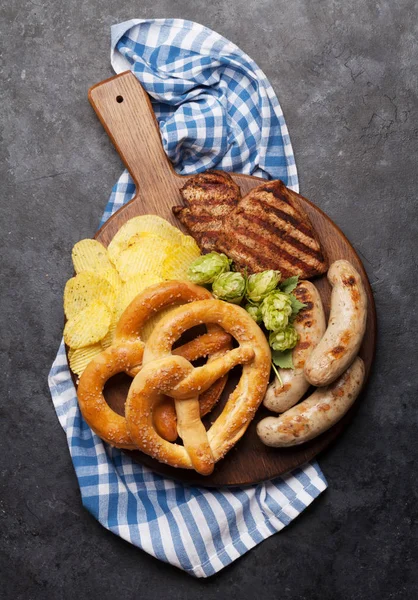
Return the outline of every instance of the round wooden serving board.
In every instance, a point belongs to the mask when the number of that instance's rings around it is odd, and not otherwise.
[[[118,230],[128,219],[143,214],[157,214],[181,229],[181,225],[172,214],[171,206],[183,204],[179,189],[187,182],[187,177],[176,175],[163,150],[158,126],[149,97],[131,72],[126,72],[98,84],[89,90],[89,100],[134,180],[137,190],[135,197],[108,220],[94,237],[106,246]],[[247,485],[270,479],[283,474],[310,460],[337,438],[350,419],[355,407],[336,425],[319,437],[304,445],[283,449],[265,447],[256,436],[256,423],[265,416],[272,413],[261,407],[243,437],[229,453],[216,466],[213,474],[208,477],[201,476],[193,471],[176,469],[161,463],[138,451],[127,453],[135,460],[147,466],[157,473],[188,483],[214,487]],[[376,318],[373,296],[367,276],[359,257],[343,233],[320,209],[301,196],[300,202],[317,232],[330,261],[343,258],[349,260],[361,273],[368,297],[368,315],[367,328],[360,354],[365,363],[367,378],[370,373],[375,347]],[[110,406],[122,414],[130,380],[126,375],[120,375],[110,381],[105,390],[105,396]],[[241,189],[242,195],[263,181],[258,178],[234,173],[233,177]],[[315,280],[327,312],[329,311],[330,287],[325,276]],[[209,415],[212,420],[216,417],[216,411]],[[222,402],[217,411],[221,410]]]

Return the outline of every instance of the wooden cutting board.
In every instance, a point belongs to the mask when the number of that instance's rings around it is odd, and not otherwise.
[[[89,100],[135,182],[137,191],[135,197],[108,220],[94,237],[107,246],[117,231],[128,219],[143,214],[157,214],[181,229],[181,225],[172,214],[171,206],[183,204],[179,190],[189,178],[176,174],[163,149],[158,126],[149,97],[131,72],[125,72],[96,85],[89,90]],[[138,451],[128,453],[134,460],[147,466],[157,473],[191,484],[210,486],[227,486],[246,485],[270,479],[283,474],[309,461],[336,439],[350,420],[359,402],[364,401],[364,390],[356,404],[339,423],[319,437],[303,445],[291,448],[277,449],[265,447],[256,436],[255,424],[270,412],[261,407],[241,440],[216,466],[212,475],[206,478],[192,471],[177,469],[162,464]],[[359,257],[340,229],[318,208],[300,196],[301,204],[317,232],[331,262],[343,258],[349,260],[362,275],[368,298],[368,313],[367,328],[360,354],[365,363],[367,378],[371,369],[375,348],[376,320],[374,300],[367,276]],[[112,408],[122,414],[125,400],[131,379],[124,375],[119,375],[110,381],[105,390],[105,397]],[[233,173],[233,178],[240,187],[243,195],[263,181],[259,178]],[[330,286],[325,276],[315,280],[323,301],[326,312],[329,313]],[[214,411],[210,416],[212,420],[218,414]],[[222,400],[216,411],[221,411]]]

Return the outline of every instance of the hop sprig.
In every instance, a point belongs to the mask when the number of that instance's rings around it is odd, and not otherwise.
[[[261,312],[263,321],[266,328],[270,331],[276,331],[284,329],[288,324],[290,315],[292,314],[292,302],[288,295],[277,290],[268,295],[263,301],[261,305]]]
[[[291,349],[295,347],[298,341],[299,336],[296,330],[292,325],[288,325],[286,328],[269,334],[269,343],[272,349],[278,351],[283,352],[287,350]]]
[[[244,297],[246,290],[246,286],[247,282],[245,276],[238,272],[226,272],[228,273],[223,273],[216,278],[212,286],[212,293],[217,298],[233,304],[240,304]]]
[[[189,265],[187,276],[189,280],[198,285],[205,285],[212,284],[218,276],[230,270],[230,266],[232,262],[225,254],[220,254],[216,252],[211,252],[207,254],[199,257]]]

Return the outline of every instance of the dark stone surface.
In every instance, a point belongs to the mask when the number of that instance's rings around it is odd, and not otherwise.
[[[400,599],[417,597],[416,496],[417,419],[416,326],[417,229],[416,208],[418,133],[417,68],[417,5],[415,0],[381,1],[349,0],[345,2],[302,0],[285,1],[203,0],[143,0],[139,5],[125,0],[3,1],[1,10],[3,58],[2,120],[1,272],[2,276],[1,337],[2,397],[0,427],[1,484],[0,505],[1,597],[7,599],[140,598],[237,598],[336,599]],[[326,211],[345,232],[362,256],[375,290],[379,324],[378,353],[368,392],[351,427],[319,461],[329,481],[329,490],[286,530],[270,538],[217,576],[200,582],[150,557],[103,529],[83,508],[65,440],[48,394],[47,375],[62,333],[61,293],[71,272],[70,251],[75,240],[92,235],[122,165],[87,101],[87,87],[111,75],[109,60],[110,25],[134,17],[161,17],[176,16],[204,23],[239,44],[265,70],[281,101],[293,142],[303,193]]]

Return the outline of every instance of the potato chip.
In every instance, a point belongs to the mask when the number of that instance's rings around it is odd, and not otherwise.
[[[122,282],[122,281],[117,271],[113,265],[111,265],[111,267],[99,273],[98,272],[99,276],[105,279],[114,287],[116,294],[119,293]]]
[[[122,280],[126,281],[130,278],[142,273],[151,273],[160,276],[162,265],[169,252],[173,246],[166,240],[159,236],[151,235],[128,247],[118,255],[115,265]]]
[[[78,274],[74,277],[67,281],[64,292],[64,311],[67,318],[70,319],[74,317],[82,310],[89,306],[93,300],[100,300],[106,304],[110,310],[113,310],[117,293],[114,287],[105,279],[95,274],[86,271]]]
[[[115,311],[115,315],[118,321],[123,312],[136,296],[141,293],[147,288],[152,285],[164,281],[160,277],[152,273],[141,273],[127,280],[122,286],[116,301]]]
[[[126,244],[126,246],[124,249],[128,248],[128,247],[140,242],[144,241],[147,237],[154,236],[155,234],[148,232],[139,232],[130,237]],[[163,236],[158,236],[161,237]]]
[[[193,246],[190,242],[185,245],[177,245],[172,249],[162,265],[161,274],[164,279],[171,280],[187,280],[187,273],[189,265],[197,258],[201,255],[200,250],[195,242]]]
[[[83,239],[75,244],[72,250],[72,259],[75,271],[78,273],[85,271],[93,272],[98,274],[111,268],[112,264],[108,256],[106,248],[99,242],[93,239]]]
[[[116,266],[117,256],[129,246],[131,238],[135,238],[139,241],[148,236],[143,234],[151,234],[159,236],[174,244],[179,244],[184,236],[179,230],[167,221],[156,215],[143,215],[131,219],[124,224],[116,234],[110,243],[107,250],[110,259]]]
[[[183,246],[190,247],[196,250],[200,255],[201,251],[195,240],[192,236],[186,235],[182,235],[181,244]]]
[[[148,319],[142,329],[140,333],[140,338],[146,343],[152,332],[156,326],[165,315],[172,311],[174,307],[170,305],[170,307],[165,308],[160,311],[154,316]]]
[[[68,320],[64,328],[64,341],[71,348],[77,349],[97,343],[104,338],[109,329],[111,321],[112,314],[107,305],[103,302],[98,300],[94,300],[85,308]]]
[[[80,376],[83,372],[92,359],[103,351],[102,345],[99,343],[95,344],[76,349],[70,349],[69,354],[69,364],[72,372]]]
[[[73,265],[76,273],[87,272],[92,272],[107,280],[118,292],[121,282],[118,273],[109,258],[107,253],[107,249],[100,243],[96,240],[92,239],[84,239],[74,245],[72,252]]]
[[[102,344],[103,349],[105,349],[112,345],[114,341],[116,326],[119,319],[119,318],[116,313],[117,312],[113,312],[110,325],[108,331],[104,337],[101,341],[101,346]]]

